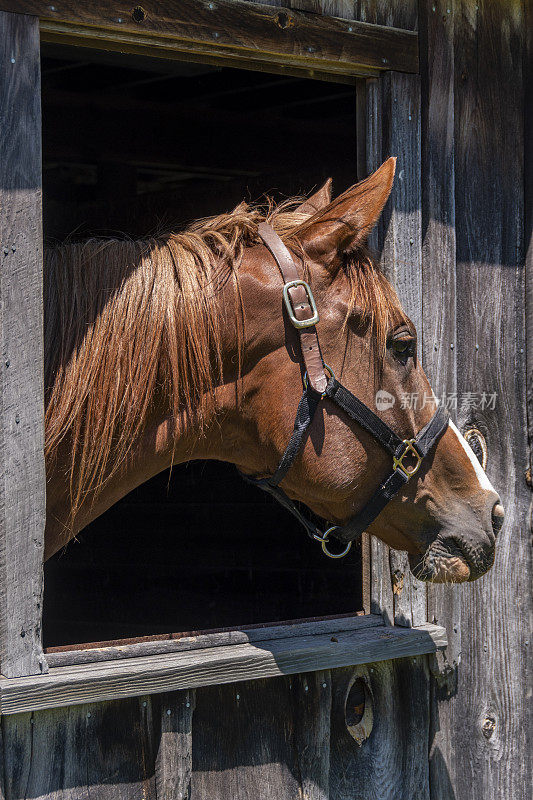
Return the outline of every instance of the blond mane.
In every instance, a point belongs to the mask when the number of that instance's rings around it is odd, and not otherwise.
[[[228,280],[232,281],[241,318],[236,321],[241,353],[243,338],[243,318],[237,271],[245,248],[258,242],[257,225],[266,219],[284,240],[310,216],[297,210],[301,197],[276,206],[272,201],[261,207],[242,204],[229,213],[196,222],[182,233],[136,241],[125,239],[95,239],[57,246],[45,252],[45,319],[46,455],[49,469],[63,442],[68,453],[66,465],[70,481],[71,523],[87,496],[97,497],[104,481],[110,480],[143,430],[156,398],[165,400],[176,424],[183,413],[202,419],[204,398],[211,396],[222,377],[221,322],[218,298],[220,286]],[[351,312],[356,305],[358,315],[372,325],[381,349],[391,315],[399,308],[394,292],[367,254],[349,258],[345,266],[351,285]]]

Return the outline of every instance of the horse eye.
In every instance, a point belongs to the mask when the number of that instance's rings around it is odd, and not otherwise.
[[[405,361],[408,357],[412,357],[415,355],[416,343],[414,337],[404,335],[400,337],[391,339],[389,343],[389,346],[397,357]]]

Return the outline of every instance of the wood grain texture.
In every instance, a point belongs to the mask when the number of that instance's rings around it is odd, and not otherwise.
[[[391,154],[397,157],[396,177],[390,200],[371,240],[371,247],[381,254],[380,261],[382,268],[395,287],[403,306],[413,321],[422,340],[422,231],[421,208],[420,141],[420,86],[418,77],[390,72],[380,80],[372,79],[367,81],[367,165],[369,173]],[[371,546],[373,594],[371,609],[374,613],[383,613],[386,620],[408,626],[426,621],[426,587],[411,575],[406,554],[389,551],[385,545],[373,539]]]
[[[525,80],[525,118],[524,122],[525,166],[525,246],[526,250],[525,269],[525,307],[526,359],[526,381],[530,479],[528,488],[533,489],[533,437],[533,81],[530,74],[529,80]],[[533,0],[526,0],[525,7],[526,53],[525,63],[533,64]],[[533,495],[529,521],[529,525],[533,530]]]
[[[138,699],[90,705],[83,705],[19,715],[3,720],[6,769],[5,798],[11,800],[30,798],[41,800],[142,800],[156,800],[150,699]]]
[[[328,671],[319,671],[294,676],[291,682],[294,722],[294,749],[300,784],[300,796],[306,800],[329,800],[330,742],[331,689],[332,672]]]
[[[406,0],[402,2],[391,2],[391,0],[278,0],[274,3],[269,0],[265,0],[266,3],[297,9],[304,11],[366,22],[374,24],[393,26],[399,28],[413,30],[417,29],[418,15],[418,4],[416,0]],[[264,0],[256,0],[262,4]]]
[[[374,697],[374,727],[370,739],[358,749],[340,722],[340,711],[336,711],[332,723],[331,787],[334,798],[402,798],[406,797],[429,798],[429,768],[427,754],[429,731],[429,675],[425,659],[384,662],[369,673]],[[422,241],[420,147],[420,86],[418,77],[387,73],[383,78],[367,80],[367,164],[369,173],[391,154],[398,158],[395,184],[387,209],[372,237],[372,247],[380,254],[382,268],[398,290],[401,303],[414,321],[422,341]],[[409,626],[426,619],[426,587],[411,575],[405,554],[393,551],[372,536],[371,547],[372,591],[371,611],[382,613],[387,623]]]
[[[431,761],[432,796],[437,800],[452,797],[490,800],[505,797],[521,800],[531,795],[529,713],[525,689],[528,684],[527,633],[529,627],[531,567],[527,518],[530,499],[524,476],[527,454],[525,409],[523,221],[523,96],[524,20],[521,4],[456,1],[454,8],[454,130],[457,316],[457,388],[459,395],[468,392],[497,392],[495,410],[459,403],[458,417],[461,429],[474,424],[485,435],[488,447],[488,474],[506,506],[506,520],[497,542],[495,566],[483,579],[454,591],[457,605],[449,609],[441,602],[437,617],[440,623],[457,621],[461,631],[461,660],[455,672],[455,686],[434,684]]]
[[[457,348],[456,305],[455,165],[454,134],[454,54],[453,49],[454,13],[454,2],[428,0],[421,15],[420,26],[422,65],[422,147],[423,241],[423,364],[436,396],[444,402],[457,392],[456,358]],[[456,666],[460,659],[461,645],[461,595],[464,590],[455,586],[428,586],[428,619],[445,619],[448,635],[448,646],[445,652],[440,653],[434,667],[438,681],[454,683]]]
[[[420,87],[419,77],[389,72],[382,80],[383,99],[382,104],[382,157],[386,158],[394,154],[397,158],[396,177],[390,200],[382,220],[385,229],[381,257],[382,268],[395,287],[403,307],[413,322],[418,333],[419,349],[423,348],[422,303],[422,222],[421,218]],[[393,590],[394,612],[394,623],[408,626],[420,624],[426,620],[426,585],[415,579],[410,570],[406,553],[391,551],[389,555],[389,567]]]
[[[193,716],[196,698],[195,690],[187,690],[182,692],[164,693],[155,698],[160,720],[160,728],[155,767],[155,783],[157,800],[189,800],[191,791],[192,761],[192,732]]]
[[[264,800],[279,797],[285,800],[325,800],[329,797],[329,737],[331,694],[331,680],[329,672],[313,672],[292,677],[240,683],[234,686],[207,687],[198,690],[193,729],[193,774],[190,797],[215,800],[258,798]]]
[[[365,671],[371,693],[374,719],[370,737],[358,746],[347,730],[345,719],[346,698],[353,672],[350,668],[333,672],[333,698],[332,702],[330,796],[336,800],[404,800],[404,798],[429,799],[429,771],[427,755],[428,729],[427,667],[423,658],[366,665]]]
[[[294,740],[294,713],[296,693],[293,689],[292,678],[283,677],[268,680],[250,681],[230,686],[214,686],[198,690],[193,731],[193,757],[192,798],[215,800],[271,800],[274,796],[288,800],[299,800],[303,797]]]
[[[0,679],[1,714],[19,713],[24,711],[170,691],[308,671],[315,671],[348,665],[434,652],[446,644],[442,629],[432,625],[425,625],[415,629],[396,627],[371,629],[266,642],[217,647],[203,650],[127,659],[121,661],[52,668],[48,674],[32,678]]]
[[[9,677],[38,673],[47,669],[41,646],[42,570],[45,512],[43,361],[41,187],[41,144],[39,34],[37,18],[0,13],[0,106],[2,113],[0,132],[0,276],[2,356],[0,365],[1,413],[0,439],[0,670]]]
[[[0,0],[0,9],[39,15],[42,34],[45,40],[105,48],[113,44],[126,51],[131,47],[159,51],[159,57],[175,56],[178,51],[200,61],[246,67],[276,65],[288,68],[297,67],[343,75],[369,74],[369,70],[395,69],[410,72],[418,71],[418,46],[416,33],[353,21],[349,26],[344,20],[318,15],[311,16],[294,10],[281,11],[275,6],[260,5],[233,0],[219,0],[212,5],[194,0],[166,0],[146,9],[143,19],[135,22],[131,5],[115,0],[99,0],[89,6],[66,0],[52,6],[44,0]]]
[[[55,652],[47,651],[46,655],[49,666],[65,666],[176,652],[247,643],[254,643],[277,639],[285,639],[296,636],[307,636],[344,631],[355,631],[382,626],[384,622],[379,615],[369,615],[362,616],[347,616],[338,618],[251,628],[236,629],[188,636],[155,639],[134,643],[116,643],[106,646],[81,646],[70,650],[62,648]]]

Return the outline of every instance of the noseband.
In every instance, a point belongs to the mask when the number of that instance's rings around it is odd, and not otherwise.
[[[323,361],[315,325],[320,319],[310,286],[300,278],[291,254],[273,228],[266,223],[258,225],[258,234],[274,258],[284,280],[283,297],[289,319],[298,332],[305,369],[303,394],[298,407],[292,435],[275,473],[268,478],[255,478],[241,473],[245,480],[269,493],[298,519],[312,539],[319,541],[325,554],[333,558],[341,558],[348,553],[354,540],[364,532],[389,502],[419,469],[424,459],[448,425],[448,413],[440,405],[431,419],[414,438],[402,440],[392,429],[336,379],[332,371]],[[350,418],[375,438],[392,456],[392,471],[357,515],[351,519],[348,526],[333,526],[323,532],[302,514],[296,505],[279,486],[291,467],[301,449],[319,403],[324,398],[328,398]],[[326,546],[331,535],[346,545],[342,552],[332,554]]]

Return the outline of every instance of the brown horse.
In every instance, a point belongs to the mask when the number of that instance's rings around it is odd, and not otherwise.
[[[393,291],[365,248],[365,240],[384,207],[393,183],[395,160],[390,158],[378,171],[331,202],[329,182],[309,200],[262,208],[239,205],[233,212],[196,223],[183,233],[149,240],[91,240],[48,250],[45,267],[46,439],[48,486],[46,558],[54,553],[87,524],[132,489],[169,466],[192,459],[216,459],[231,462],[247,475],[272,475],[289,438],[302,389],[299,341],[282,306],[282,282],[274,260],[258,235],[258,224],[266,220],[291,250],[295,264],[311,285],[320,313],[319,328],[324,359],[351,392],[373,409],[378,388],[398,398],[403,394],[433,396],[416,354],[416,332]],[[430,581],[463,581],[481,576],[493,563],[496,536],[504,518],[499,498],[463,437],[451,423],[414,476],[370,525],[369,531],[393,547],[408,551],[413,572]],[[321,401],[303,448],[283,483],[285,492],[335,524],[349,523],[391,469],[391,456],[368,434],[326,398]],[[397,401],[379,414],[400,437],[413,437],[433,415],[432,402],[417,410]]]

